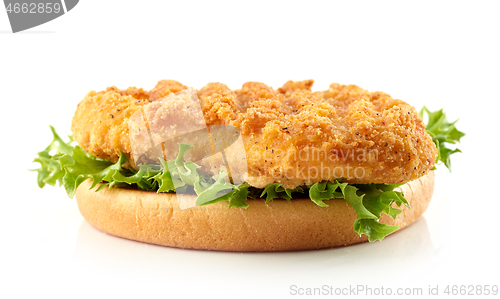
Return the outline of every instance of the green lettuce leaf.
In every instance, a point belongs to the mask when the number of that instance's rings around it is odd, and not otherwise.
[[[77,145],[73,146],[71,136],[69,142],[64,142],[52,126],[53,142],[43,151],[38,153],[38,157],[33,161],[40,163],[40,168],[34,170],[38,172],[38,186],[43,187],[47,184],[54,186],[57,182],[65,188],[69,198],[73,197],[79,185],[88,178],[92,180],[91,189],[95,188],[97,184],[101,184],[96,191],[100,190],[105,187],[131,187],[144,190],[163,192],[194,193],[198,195],[197,201],[199,205],[225,200],[229,200],[229,206],[246,207],[245,201],[242,200],[244,194],[248,194],[249,185],[235,186],[224,180],[227,174],[221,172],[217,181],[214,180],[209,176],[198,173],[199,166],[191,161],[183,162],[183,155],[194,146],[181,143],[179,145],[179,152],[176,159],[172,161],[165,161],[159,157],[159,165],[139,165],[139,170],[125,169],[121,166],[128,161],[128,157],[120,152],[119,160],[115,163],[99,158],[87,153]]]
[[[171,192],[175,191],[175,188],[170,171],[169,170],[167,161],[166,161],[161,158],[159,158],[161,164],[161,168],[159,172],[155,175],[151,177],[152,180],[158,183],[158,192]]]
[[[40,188],[42,188],[47,184],[54,186],[57,182],[62,186],[62,178],[66,172],[62,169],[58,160],[59,157],[65,154],[71,154],[73,148],[72,143],[73,141],[71,136],[69,142],[64,142],[56,132],[54,128],[51,125],[50,128],[53,134],[53,141],[42,151],[38,153],[38,157],[32,162],[37,162],[40,164],[40,168],[34,170],[38,172],[37,182]],[[56,152],[55,156],[49,153],[53,151]]]
[[[321,207],[329,206],[323,201],[338,198],[346,200],[356,212],[357,218],[353,225],[353,229],[360,235],[364,234],[368,236],[370,242],[381,240],[398,229],[399,227],[380,223],[379,220],[384,212],[394,218],[402,211],[393,207],[393,202],[399,207],[403,204],[410,208],[402,192],[392,191],[401,184],[395,185],[372,184],[364,185],[351,185],[347,183],[341,183],[337,180],[331,182],[319,182],[309,186],[309,195],[312,201]]]
[[[451,164],[450,157],[452,154],[462,152],[457,148],[453,149],[448,147],[448,143],[452,145],[458,143],[465,134],[456,128],[455,124],[458,120],[450,123],[447,119],[445,114],[442,109],[437,111],[431,112],[424,106],[419,113],[419,117],[423,119],[427,116],[426,130],[436,145],[438,151],[438,155],[435,164],[442,163],[451,171]]]
[[[235,186],[226,180],[227,175],[225,172],[221,172],[218,178],[214,183],[198,194],[195,204],[198,206],[209,204],[221,201],[226,201],[230,199],[232,192],[235,188]]]
[[[377,219],[359,219],[359,218],[355,220],[353,227],[355,231],[359,234],[363,234],[369,236],[369,242],[373,242],[377,240],[381,240],[390,234],[391,234],[400,228],[397,226],[388,225],[380,223]]]
[[[320,182],[314,184],[309,187],[309,196],[311,200],[319,206],[324,207],[329,206],[323,200],[328,200],[334,198],[343,198],[344,196],[342,192],[336,191],[338,188],[343,191],[348,184],[344,183],[340,184],[337,180],[335,183],[327,182]]]
[[[250,185],[245,183],[240,185],[236,188],[235,188],[230,196],[229,201],[229,208],[234,207],[244,208],[245,209],[249,207],[246,203],[246,201],[249,197],[249,189]]]
[[[300,186],[293,189],[284,188],[283,189],[282,184],[276,183],[272,183],[265,187],[263,191],[259,197],[264,197],[262,196],[266,195],[266,204],[275,199],[284,199],[288,200],[292,199],[292,193],[297,192],[303,193],[303,189]]]

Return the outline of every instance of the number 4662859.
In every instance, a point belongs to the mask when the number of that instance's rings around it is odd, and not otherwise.
[[[48,13],[46,14],[54,13],[58,14],[61,10],[61,3],[9,3],[6,9],[8,13],[17,13],[15,14],[21,13],[25,14],[30,13],[30,14],[37,13]]]
[[[444,291],[445,294],[450,295],[491,295],[497,295],[499,290],[497,285],[451,285],[453,286],[447,285]]]

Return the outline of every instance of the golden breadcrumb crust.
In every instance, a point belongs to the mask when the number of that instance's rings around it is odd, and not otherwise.
[[[197,92],[205,120],[207,125],[233,125],[240,129],[245,147],[248,175],[245,182],[261,189],[271,183],[281,183],[288,188],[341,177],[351,183],[378,183],[393,184],[411,181],[425,175],[434,165],[437,154],[437,149],[430,136],[426,133],[424,124],[413,107],[382,92],[370,92],[354,85],[331,84],[328,90],[315,92],[311,91],[313,80],[289,81],[276,90],[262,83],[247,82],[238,90],[232,90],[222,83],[209,83]],[[132,158],[128,122],[131,116],[147,104],[188,88],[177,81],[163,79],[150,91],[134,88],[123,90],[112,87],[100,92],[90,91],[79,104],[72,122],[72,129],[75,141],[86,151],[101,158],[117,162],[120,150]]]

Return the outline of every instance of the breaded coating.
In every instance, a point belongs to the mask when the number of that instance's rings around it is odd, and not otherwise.
[[[237,98],[237,105],[240,112],[245,113],[254,101],[261,99],[271,99],[276,95],[276,91],[266,85],[262,83],[256,82],[248,82],[243,85],[241,89],[235,91]]]
[[[272,183],[281,183],[287,188],[340,178],[351,183],[380,183],[391,184],[408,182],[426,174],[434,165],[437,154],[436,146],[425,130],[425,126],[412,106],[381,92],[369,92],[354,85],[331,84],[328,90],[315,92],[311,91],[313,80],[289,81],[276,90],[262,83],[246,82],[240,90],[231,91],[225,84],[210,83],[197,92],[206,125],[232,125],[240,129],[244,144],[248,174],[245,181],[256,188],[263,188]],[[176,81],[161,81],[150,93],[134,88],[121,91],[114,87],[98,93],[90,92],[78,106],[72,125],[74,138],[84,150],[99,157],[116,162],[119,150],[130,156],[131,152],[128,131],[128,119],[136,111],[150,102],[187,88]]]
[[[188,88],[177,81],[171,80],[162,80],[157,83],[157,84],[148,94],[150,103],[151,102],[157,100],[166,96],[172,93],[175,93]]]
[[[198,95],[202,110],[208,125],[213,125],[226,124],[236,118],[238,111],[236,104],[236,96],[226,85],[219,83],[210,83],[198,91]]]
[[[100,158],[109,160],[114,163],[119,159],[119,150],[126,154],[130,157],[131,149],[129,137],[129,128],[128,121],[131,116],[145,105],[159,98],[159,95],[166,95],[188,88],[176,81],[170,80],[163,80],[158,83],[154,89],[149,92],[144,91],[143,89],[131,88],[124,90],[120,90],[114,86],[100,92],[90,91],[78,105],[73,119],[71,129],[73,133],[74,140],[86,151]]]
[[[314,82],[314,80],[294,81],[289,80],[291,81],[288,81],[280,88],[278,90],[279,93],[285,94],[286,97],[289,97],[293,92],[302,90],[307,91],[311,91],[311,88]]]
[[[254,108],[249,108],[246,114],[240,114],[237,122],[230,123],[240,128],[245,137],[249,174],[247,180],[251,185],[262,188],[270,183],[278,182],[289,188],[297,186],[341,177],[351,183],[383,183],[388,184],[401,183],[413,180],[423,175],[434,166],[437,150],[430,136],[426,133],[424,124],[418,117],[415,109],[403,101],[394,99],[386,94],[379,92],[371,93],[356,86],[332,84],[329,90],[322,92],[310,92],[308,84],[288,82],[280,89],[281,93]],[[285,101],[281,100],[284,93]]]

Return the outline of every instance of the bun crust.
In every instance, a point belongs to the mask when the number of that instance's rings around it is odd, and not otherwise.
[[[358,243],[367,241],[366,235],[360,237],[353,229],[353,223],[356,218],[355,212],[347,202],[341,199],[327,201],[328,207],[319,207],[309,199],[275,200],[266,205],[264,199],[248,200],[249,209],[229,208],[226,201],[210,205],[181,210],[175,194],[151,192],[117,188],[105,188],[97,192],[90,190],[91,182],[87,180],[77,189],[76,197],[79,208],[84,218],[92,225],[102,231],[115,236],[138,241],[172,247],[195,249],[230,251],[280,251],[327,248]],[[417,220],[426,209],[431,199],[434,187],[434,173],[431,171],[426,175],[400,187],[412,208],[403,207],[403,211],[395,220],[384,214],[380,222],[405,227]]]

